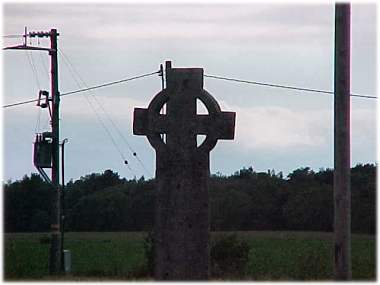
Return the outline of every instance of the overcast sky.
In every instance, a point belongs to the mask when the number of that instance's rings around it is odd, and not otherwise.
[[[3,35],[22,34],[25,25],[30,32],[57,28],[60,34],[58,45],[88,86],[95,85],[155,71],[166,60],[172,60],[174,67],[203,67],[205,74],[325,90],[333,90],[334,4],[247,4],[233,5],[189,4],[185,5],[119,4],[9,4],[3,6]],[[333,167],[333,96],[324,94],[299,92],[205,78],[204,88],[217,99],[223,110],[237,112],[235,141],[219,141],[211,156],[211,173],[230,174],[243,167],[253,166],[256,171],[271,169],[288,173],[296,168],[309,166],[314,169]],[[145,137],[132,135],[133,107],[147,107],[150,101],[161,89],[160,77],[156,75],[118,85],[61,98],[61,139],[69,138],[66,148],[66,179],[76,179],[85,174],[112,169],[124,177],[153,177],[155,168],[155,153]],[[22,106],[3,109],[3,179],[19,179],[25,174],[36,172],[32,160],[35,132],[47,131],[49,127],[47,112],[30,103]],[[352,4],[352,93],[376,96],[376,4]],[[3,55],[3,104],[36,98],[40,89],[49,89],[49,76],[46,69],[50,60],[45,52],[5,51]],[[376,162],[376,100],[352,98],[352,164]],[[59,88],[61,93],[77,89],[85,85],[77,85],[64,59],[59,56]],[[124,165],[121,157],[87,101],[95,107],[97,113],[103,120],[118,146],[128,161],[132,171]],[[103,108],[118,127],[131,147],[135,150],[148,171],[140,165],[104,113]],[[2,46],[19,44],[22,40],[5,38]],[[32,40],[32,44],[45,46],[50,43],[46,40]],[[36,74],[28,61],[28,55],[36,67]]]

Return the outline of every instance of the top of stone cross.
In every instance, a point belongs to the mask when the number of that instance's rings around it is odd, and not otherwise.
[[[203,68],[171,68],[166,70],[166,85],[168,90],[178,89],[178,85],[181,85],[186,88],[192,89],[199,90],[203,89]]]
[[[171,63],[166,61],[166,79],[167,87],[156,95],[149,105],[148,109],[135,108],[134,115],[133,130],[135,135],[146,135],[150,143],[157,151],[169,149],[173,151],[178,148],[191,150],[205,151],[209,151],[215,146],[218,139],[234,139],[235,113],[231,112],[222,112],[217,102],[208,92],[203,89],[203,69],[199,68],[171,68]],[[196,115],[196,100],[198,99],[204,103],[209,113],[208,115]],[[205,140],[198,148],[196,144],[196,134],[207,135]],[[160,114],[160,111],[165,104],[167,105],[167,115]],[[167,138],[166,143],[162,140],[160,134],[167,134]]]

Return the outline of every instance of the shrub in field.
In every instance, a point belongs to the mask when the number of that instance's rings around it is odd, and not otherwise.
[[[330,280],[333,278],[332,273],[332,259],[329,254],[328,250],[328,244],[318,241],[307,241],[307,246],[302,249],[302,255],[297,259],[296,264],[296,272],[295,277],[299,280]]]
[[[212,241],[211,246],[210,255],[211,269],[211,273],[212,277],[221,278],[240,278],[244,276],[246,267],[249,259],[249,252],[250,248],[247,242],[243,240],[237,238],[237,236],[233,234],[234,235],[224,235],[216,238]]]
[[[40,237],[39,240],[40,244],[50,244],[51,240],[51,237],[47,235],[44,235]]]
[[[245,274],[245,270],[249,257],[249,246],[247,242],[237,238],[235,234],[231,235],[224,235],[215,239],[211,243],[210,257],[211,267],[211,273],[212,277],[221,278],[240,278]],[[153,233],[151,230],[144,240],[144,251],[146,263],[146,275],[153,276],[154,272],[154,244]]]
[[[48,245],[45,244],[41,245],[30,239],[24,238],[12,239],[6,238],[4,245],[4,280],[19,281],[29,279],[38,279],[47,274],[48,272],[48,264],[47,260],[48,254]]]
[[[146,263],[146,272],[148,276],[153,276],[154,272],[154,244],[153,231],[150,231],[144,240],[144,252]]]

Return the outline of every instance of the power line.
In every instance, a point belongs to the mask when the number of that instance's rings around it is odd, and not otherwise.
[[[60,96],[65,96],[87,91],[96,89],[117,84],[123,83],[129,81],[130,81],[141,78],[150,76],[159,73],[159,71],[155,71],[157,72],[153,72],[141,75],[128,78],[103,84],[94,86],[87,88],[80,89],[64,93],[61,93]],[[6,108],[21,105],[39,101],[37,100],[39,99],[31,99],[33,100],[29,100],[10,104],[4,105],[3,104],[3,108]]]
[[[28,61],[31,67],[32,71],[34,75],[35,80],[36,80],[38,90],[39,89],[41,89],[41,85],[39,79],[37,70],[32,57],[32,54],[28,54],[30,53],[27,51],[25,51],[25,53],[28,59]]]
[[[47,75],[48,80],[50,79],[49,77],[49,73],[47,65],[43,57],[42,53],[39,53],[40,60],[42,64],[43,68],[45,72],[46,77]],[[40,46],[40,44],[38,41],[38,46]]]
[[[217,79],[236,82],[243,83],[251,84],[276,88],[280,88],[301,91],[318,93],[331,94],[335,93],[331,91],[322,90],[318,89],[304,88],[292,86],[276,84],[253,81],[231,78],[224,77],[212,75],[204,75],[204,77]],[[116,81],[111,82],[82,89],[72,91],[59,94],[62,96],[64,96],[78,93],[96,89],[117,84],[149,76],[160,73],[157,71],[154,72],[137,76]],[[31,100],[25,101],[4,105],[3,108],[6,108],[29,103],[36,102],[38,99]],[[374,96],[355,94],[351,94],[350,97],[356,97],[370,99],[376,99],[379,97]]]
[[[330,91],[316,89],[306,88],[291,86],[276,84],[268,83],[253,81],[244,80],[219,76],[211,75],[204,75],[204,77],[212,78],[217,79],[236,82],[243,83],[251,84],[269,87],[280,88],[293,90],[318,93],[330,94],[334,94],[334,92]],[[373,96],[356,94],[352,94],[349,96],[356,97],[372,99],[377,99],[377,97]]]
[[[88,103],[95,114],[99,122],[107,134],[112,143],[124,162],[126,162],[127,161],[123,153],[117,144],[115,139],[98,112],[97,112],[96,108],[91,101],[85,94],[84,97]],[[72,77],[80,89],[81,85],[81,84],[76,77],[74,73],[74,69],[70,62],[69,63],[68,58],[65,57],[62,52],[59,53],[63,56],[64,62],[67,66],[70,73]],[[136,177],[136,176],[129,164],[127,164],[127,167],[134,176]],[[82,82],[83,86],[85,84],[79,75],[78,77]]]
[[[130,151],[146,172],[149,176],[149,172],[142,161],[137,155],[137,153],[132,147],[129,143],[126,138],[121,131],[112,118],[108,113],[105,108],[95,95],[95,94],[90,93],[90,94],[103,111],[106,116],[118,134],[127,146]],[[71,68],[73,72],[72,74],[73,76],[75,72],[79,79],[85,87],[88,87],[86,83],[81,76],[69,59],[62,50],[63,49],[58,50],[63,57]]]
[[[6,38],[18,38],[25,37],[25,35],[18,35],[15,34],[11,35],[4,35],[1,37]]]
[[[36,102],[39,100],[37,99],[34,99],[30,100],[19,102],[6,105],[3,105],[3,108],[6,108],[15,106],[31,103]]]
[[[60,94],[60,96],[64,96],[73,94],[81,92],[83,92],[100,88],[113,85],[118,84],[129,81],[145,77],[153,75],[159,73],[157,70],[156,72],[154,72],[142,75],[129,78],[116,81],[99,85],[94,86],[87,88],[82,89],[69,92]]]

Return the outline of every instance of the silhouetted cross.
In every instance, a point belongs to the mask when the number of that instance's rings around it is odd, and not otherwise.
[[[234,139],[235,112],[222,112],[217,102],[208,92],[203,89],[203,69],[197,68],[172,68],[167,63],[166,74],[166,88],[157,94],[150,103],[147,109],[135,108],[134,113],[133,132],[137,135],[146,135],[149,141],[156,151],[156,174],[155,227],[154,231],[155,251],[155,279],[160,280],[207,280],[209,275],[209,199],[208,194],[209,168],[209,152],[216,144],[218,139]],[[208,111],[207,115],[197,114],[197,99],[204,103]],[[204,142],[197,148],[197,135],[206,135]],[[165,103],[167,107],[167,114],[159,114]],[[161,138],[161,134],[166,134],[166,142]]]

